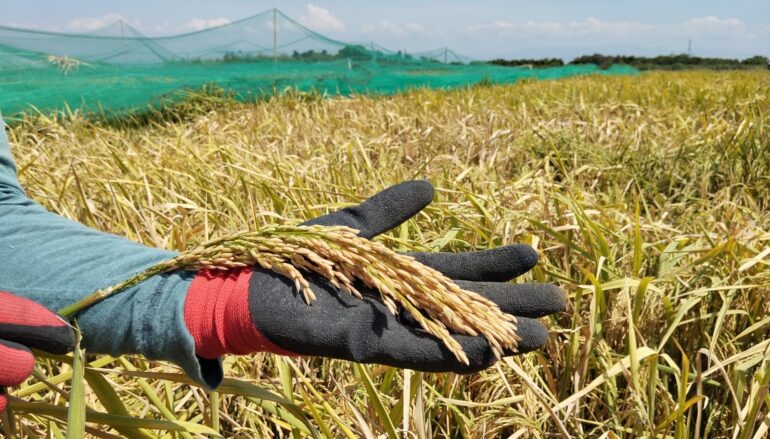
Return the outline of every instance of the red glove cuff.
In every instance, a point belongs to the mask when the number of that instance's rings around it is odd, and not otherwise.
[[[185,303],[185,322],[195,342],[196,354],[202,358],[214,359],[226,354],[243,355],[261,351],[285,355],[295,355],[270,342],[256,327],[252,321],[249,306],[249,286],[252,270],[248,269],[223,271],[217,270],[201,270],[193,281],[188,291]]]

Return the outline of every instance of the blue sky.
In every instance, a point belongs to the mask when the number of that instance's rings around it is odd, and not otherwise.
[[[419,1],[391,0],[384,2],[325,0],[272,2],[237,0],[144,0],[122,1],[86,0],[82,1],[0,0],[0,24],[70,32],[88,31],[110,23],[121,17],[147,35],[165,35],[195,30],[243,18],[275,7],[314,30],[337,39],[356,42],[373,41],[388,48],[413,52],[447,46],[472,57],[482,59],[494,57],[560,57],[568,59],[583,54],[598,52],[603,53],[649,55],[687,52],[688,40],[692,40],[692,54],[704,56],[746,57],[757,54],[770,56],[770,0],[695,1],[657,0],[637,1],[603,0],[569,1],[506,1],[502,0],[474,1],[442,0]]]

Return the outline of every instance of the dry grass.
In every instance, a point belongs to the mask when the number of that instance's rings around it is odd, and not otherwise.
[[[425,374],[318,359],[289,359],[265,355],[226,359],[226,375],[237,379],[209,396],[171,366],[138,358],[88,358],[86,404],[96,410],[142,418],[145,436],[189,437],[199,433],[167,432],[204,424],[229,437],[310,435],[304,415],[322,437],[392,437],[407,429],[412,437],[544,437],[559,434],[561,424],[575,437],[764,437],[770,424],[770,274],[767,250],[770,246],[770,75],[761,73],[650,73],[635,77],[591,77],[445,92],[419,91],[389,98],[318,99],[296,94],[253,105],[226,105],[188,119],[145,126],[95,125],[77,117],[61,121],[42,117],[17,124],[11,133],[23,180],[31,196],[61,215],[155,246],[181,250],[237,229],[313,217],[364,198],[390,184],[413,178],[427,178],[439,189],[436,202],[423,213],[380,241],[397,250],[475,250],[526,241],[540,251],[542,263],[522,280],[556,282],[570,293],[571,311],[545,320],[553,332],[544,351],[504,360],[495,368],[470,376]],[[19,437],[57,436],[63,427],[57,414],[69,393],[71,368],[43,359],[38,364],[51,387],[35,378],[14,392],[35,403],[16,403],[13,422]],[[91,415],[90,434],[103,438],[115,419]],[[137,434],[122,427],[110,434]]]

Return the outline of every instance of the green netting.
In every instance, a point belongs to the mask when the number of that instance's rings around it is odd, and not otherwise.
[[[416,87],[446,88],[484,83],[511,83],[523,78],[557,78],[588,73],[621,74],[635,73],[634,68],[619,66],[600,71],[595,66],[585,65],[546,69],[526,69],[497,66],[471,60],[447,48],[412,54],[391,51],[373,43],[348,43],[331,39],[312,31],[276,10],[271,10],[227,25],[177,36],[149,38],[122,21],[90,33],[68,34],[36,31],[0,26],[0,110],[7,115],[17,113],[33,107],[43,110],[60,109],[66,105],[74,109],[111,112],[144,108],[176,95],[179,90],[196,89],[212,83],[233,92],[241,99],[250,99],[291,88],[328,94],[372,93],[392,93]]]

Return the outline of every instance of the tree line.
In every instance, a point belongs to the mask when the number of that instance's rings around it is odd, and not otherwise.
[[[567,65],[594,64],[604,69],[616,64],[623,64],[632,66],[640,70],[668,70],[701,69],[726,70],[741,69],[770,68],[770,60],[766,57],[758,55],[743,60],[727,58],[701,57],[684,54],[672,55],[662,55],[653,57],[631,56],[622,55],[616,56],[593,54],[578,57],[567,63],[558,58],[528,59],[494,59],[489,63],[503,66],[541,68],[552,67],[561,67]]]

